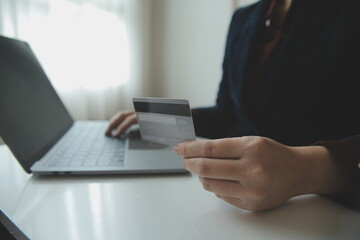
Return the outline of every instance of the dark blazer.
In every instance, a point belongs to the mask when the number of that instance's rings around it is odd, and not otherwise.
[[[360,0],[294,0],[287,17],[284,28],[284,34],[269,63],[263,83],[263,88],[256,93],[261,104],[255,107],[250,97],[250,87],[259,61],[258,50],[263,43],[264,17],[269,5],[270,0],[264,0],[247,7],[238,9],[233,15],[228,34],[223,65],[223,74],[215,106],[207,108],[194,109],[193,114],[194,122],[197,135],[209,138],[217,138],[250,135],[266,136],[287,145],[308,145],[320,140],[334,140],[349,137],[355,140],[359,139],[356,135],[360,134],[360,89],[358,85],[360,78],[359,70],[360,66],[360,40],[359,36],[360,26]]]

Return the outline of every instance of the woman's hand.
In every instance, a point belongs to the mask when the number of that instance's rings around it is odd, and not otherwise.
[[[134,111],[124,110],[126,111],[120,111],[113,116],[110,120],[108,127],[106,130],[105,134],[108,136],[118,137],[119,136],[127,129],[132,125],[137,123],[137,119],[136,114]]]
[[[252,137],[231,138],[205,141],[197,141],[178,144],[174,149],[177,154],[183,156],[185,168],[198,175],[203,187],[225,201],[237,207],[253,211],[257,211],[272,208],[282,204],[290,198],[298,195],[310,193],[329,193],[340,192],[342,185],[342,179],[336,167],[327,150],[321,146],[297,147],[289,147],[267,138],[250,136]]]

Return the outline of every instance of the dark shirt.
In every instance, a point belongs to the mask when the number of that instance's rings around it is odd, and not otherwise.
[[[360,0],[317,0],[294,0],[285,21],[281,38],[262,71],[261,87],[254,92],[253,85],[261,57],[260,51],[264,43],[264,22],[271,0],[264,0],[247,7],[238,9],[233,15],[228,34],[223,65],[223,74],[215,106],[207,108],[196,109],[193,113],[195,127],[197,135],[209,138],[218,138],[249,135],[265,136],[290,146],[304,146],[316,143],[324,145],[330,152],[340,168],[348,177],[353,190],[348,205],[354,207],[358,202],[353,194],[360,194],[360,170],[358,166],[360,158],[360,114],[357,106],[360,102],[359,85],[360,76],[359,72],[360,40],[358,32],[360,28]]]

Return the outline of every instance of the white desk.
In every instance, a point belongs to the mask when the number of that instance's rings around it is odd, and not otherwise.
[[[68,177],[37,177],[26,174],[5,146],[0,146],[0,208],[33,240],[52,239],[84,239],[88,240],[95,239],[182,239],[186,240],[193,239],[248,239],[272,239],[276,240],[287,239],[327,239],[360,239],[360,213],[346,209],[326,199],[313,195],[302,196],[293,199],[283,206],[276,209],[258,213],[253,213],[235,208],[218,199],[212,194],[203,190],[196,176],[188,175],[175,175]]]

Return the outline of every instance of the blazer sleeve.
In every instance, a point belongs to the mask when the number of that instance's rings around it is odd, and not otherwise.
[[[222,67],[223,72],[222,77],[217,95],[216,105],[211,107],[199,108],[193,109],[192,112],[195,130],[197,136],[199,136],[212,139],[225,137],[227,135],[229,127],[234,120],[234,109],[229,86],[228,87],[229,81],[228,66],[229,58],[228,54],[231,42],[229,41],[234,33],[236,26],[239,27],[237,23],[242,16],[243,8],[239,8],[233,15],[228,32],[225,51]]]
[[[220,87],[218,93],[217,101],[216,105],[212,107],[202,108],[197,108],[192,110],[192,114],[193,118],[196,135],[199,136],[211,139],[221,138],[225,137],[228,131],[228,128],[233,120],[232,110],[227,108],[232,104],[228,98],[226,86],[226,79],[226,74],[223,74],[223,79],[221,82]]]
[[[360,211],[360,135],[355,135],[341,140],[321,141],[316,142],[315,145],[321,145],[325,147],[330,153],[338,168],[345,177],[346,175],[347,183],[349,186],[350,192],[341,194],[336,194],[324,195],[324,196],[337,202],[347,207]]]

